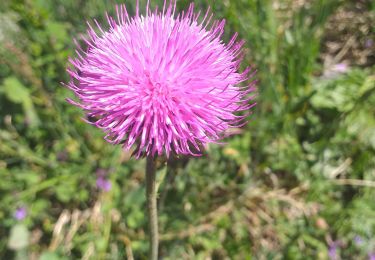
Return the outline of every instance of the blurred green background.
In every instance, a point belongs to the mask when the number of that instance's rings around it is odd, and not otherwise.
[[[253,64],[258,70],[258,104],[248,125],[242,128],[239,134],[230,138],[225,146],[211,145],[204,157],[172,159],[158,166],[158,176],[161,182],[159,195],[161,250],[162,259],[375,259],[375,46],[374,29],[375,1],[313,0],[234,0],[212,1],[196,0],[196,9],[205,10],[210,5],[217,19],[227,19],[225,41],[236,31],[246,40],[246,57],[243,65]],[[68,80],[66,70],[68,56],[74,56],[74,39],[86,31],[86,22],[96,18],[103,23],[105,10],[114,15],[115,3],[124,1],[78,0],[3,0],[0,4],[0,259],[147,259],[147,221],[145,217],[144,172],[145,161],[132,159],[129,154],[105,142],[101,131],[82,122],[82,112],[64,100],[73,95],[60,84]],[[182,11],[189,2],[180,0],[177,9]],[[125,1],[129,9],[134,11],[134,1]],[[163,1],[151,1],[154,5]]]

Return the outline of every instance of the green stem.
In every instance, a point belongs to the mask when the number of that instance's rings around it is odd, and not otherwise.
[[[158,244],[159,240],[158,235],[158,230],[157,207],[157,201],[156,194],[157,196],[156,183],[156,177],[155,162],[152,156],[147,156],[146,173],[146,187],[147,203],[149,222],[149,239],[150,243],[149,252],[149,260],[158,260]]]

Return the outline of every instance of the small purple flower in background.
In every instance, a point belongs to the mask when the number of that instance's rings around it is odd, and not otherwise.
[[[363,245],[364,241],[362,237],[358,235],[357,234],[354,238],[354,243],[358,246]]]
[[[371,260],[375,260],[375,253],[373,253],[375,252],[371,253],[367,256],[370,257],[367,259]]]
[[[346,63],[338,63],[340,64],[335,64],[332,68],[333,71],[339,73],[346,73],[348,71],[349,67]]]
[[[367,39],[365,42],[365,47],[367,48],[371,48],[374,44],[374,40],[372,39]]]
[[[102,177],[98,177],[96,181],[96,184],[98,188],[102,190],[107,192],[110,191],[110,190],[112,186],[110,181],[105,179]]]
[[[245,41],[237,41],[236,33],[227,44],[222,41],[224,31],[225,21],[212,21],[212,16],[208,10],[201,21],[200,12],[194,13],[194,3],[190,4],[188,10],[176,15],[176,0],[169,2],[165,0],[162,10],[151,11],[148,0],[145,16],[139,13],[139,2],[137,1],[135,17],[130,17],[124,5],[117,6],[116,18],[106,17],[110,28],[104,31],[96,20],[99,34],[90,25],[84,48],[78,47],[77,59],[70,59],[72,68],[68,70],[70,81],[66,86],[73,91],[79,101],[67,100],[71,103],[85,110],[88,122],[103,130],[106,134],[105,139],[112,144],[120,144],[127,150],[134,146],[137,158],[144,155],[152,156],[172,153],[192,155],[201,155],[205,146],[210,143],[217,143],[228,134],[228,130],[244,125],[250,109],[254,106],[254,95],[249,96],[255,89],[254,71],[249,67],[240,73],[240,64],[243,58],[242,49]],[[247,82],[245,87],[239,86],[243,82]]]
[[[24,219],[27,215],[27,209],[24,207],[20,207],[18,208],[17,208],[13,215],[16,220],[20,221]]]
[[[110,191],[112,187],[111,181],[107,179],[107,177],[108,171],[107,171],[103,169],[99,169],[96,171],[97,177],[96,184],[97,188],[106,192]]]
[[[333,78],[338,76],[342,74],[344,74],[348,72],[350,67],[345,63],[339,63],[327,67],[324,71],[324,77],[329,78]]]
[[[337,250],[339,245],[339,241],[332,241],[334,242],[330,243],[328,251],[328,255],[331,260],[337,260],[338,258]]]

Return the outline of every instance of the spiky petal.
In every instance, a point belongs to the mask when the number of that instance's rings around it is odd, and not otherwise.
[[[247,87],[241,88],[239,84],[250,80],[253,75],[249,67],[240,73],[239,66],[242,60],[241,51],[244,41],[236,42],[236,33],[227,45],[221,39],[224,29],[225,20],[211,22],[212,16],[208,10],[202,19],[200,13],[194,13],[193,3],[186,12],[175,15],[176,2],[172,1],[168,6],[165,2],[162,11],[150,11],[148,3],[145,16],[139,14],[138,3],[135,17],[129,17],[125,5],[117,6],[116,19],[106,15],[110,27],[106,31],[95,21],[100,33],[96,33],[89,24],[88,37],[84,38],[86,45],[84,50],[79,47],[77,52],[78,58],[69,60],[73,68],[68,70],[72,80],[67,85],[78,96],[79,102],[69,101],[86,111],[89,122],[102,129],[107,133],[105,139],[114,144],[122,144],[125,150],[135,146],[136,156],[170,153],[200,155],[205,144],[219,141],[229,128],[238,126],[244,122],[246,115],[238,115],[238,111],[248,111],[254,104],[248,94],[254,90],[255,81],[250,82]]]

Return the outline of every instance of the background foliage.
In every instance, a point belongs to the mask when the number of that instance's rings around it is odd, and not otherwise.
[[[159,197],[161,236],[161,253],[164,259],[365,259],[375,257],[375,128],[374,19],[375,5],[373,1],[313,0],[262,0],[210,1],[198,0],[195,8],[205,10],[210,4],[216,17],[227,19],[226,41],[235,30],[246,40],[246,61],[258,69],[258,104],[248,124],[224,146],[211,145],[203,158],[181,158],[159,163],[160,192]],[[73,39],[85,32],[86,20],[104,21],[104,10],[113,15],[115,1],[83,0],[4,0],[0,5],[0,259],[146,259],[147,248],[144,185],[144,160],[136,161],[118,148],[105,143],[102,132],[82,122],[82,112],[65,102],[65,98],[73,96],[59,84],[67,80],[67,58],[74,55]],[[189,1],[183,0],[177,2],[179,11],[185,8]],[[134,10],[134,1],[125,1],[130,10]],[[98,184],[98,180],[107,181],[106,189]]]

